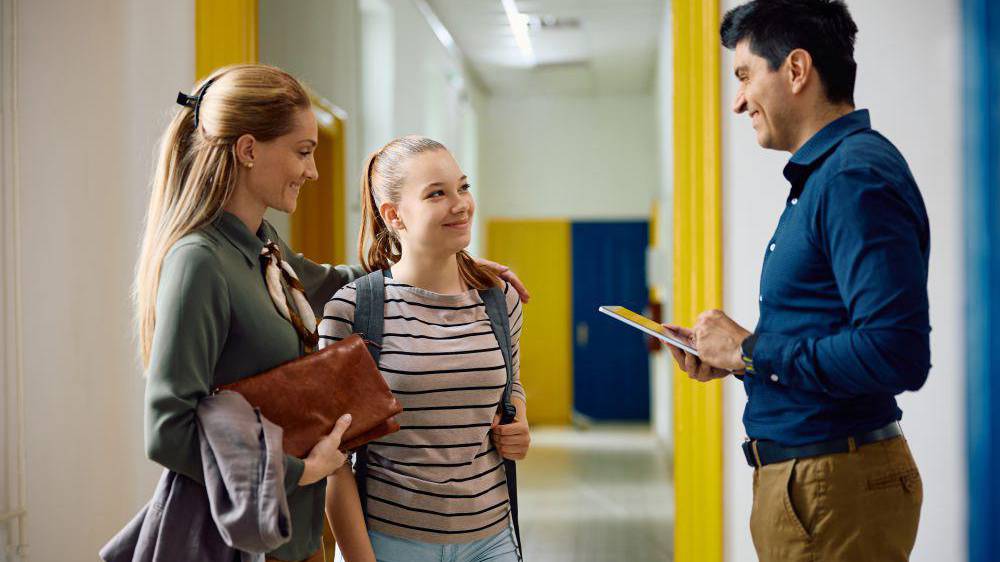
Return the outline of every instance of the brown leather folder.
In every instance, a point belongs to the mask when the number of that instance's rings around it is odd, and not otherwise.
[[[284,429],[283,443],[285,453],[302,458],[307,456],[312,447],[330,432],[341,415],[351,413],[352,422],[342,439],[341,450],[351,450],[383,436],[399,430],[400,426],[394,417],[404,410],[391,391],[377,367],[363,340],[356,334],[316,352],[286,363],[268,371],[222,386],[216,390],[232,390],[240,393],[269,420]]]

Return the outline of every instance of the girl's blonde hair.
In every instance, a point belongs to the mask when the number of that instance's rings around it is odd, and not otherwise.
[[[421,154],[434,151],[448,151],[444,145],[426,137],[411,135],[394,139],[368,156],[361,178],[361,197],[362,213],[358,247],[359,259],[365,270],[370,272],[385,269],[400,260],[402,250],[399,239],[386,225],[379,211],[380,205],[385,202],[399,203],[405,178],[403,170],[405,164],[409,159]],[[499,278],[490,270],[476,263],[466,251],[462,250],[457,254],[459,270],[463,282],[479,291],[501,285]]]
[[[197,122],[194,107],[183,106],[179,109],[161,138],[158,160],[152,183],[152,188],[134,286],[134,296],[143,365],[148,366],[155,323],[155,305],[162,263],[171,247],[184,236],[214,221],[219,215],[235,189],[239,164],[236,154],[236,142],[243,134],[249,134],[259,141],[267,141],[288,133],[293,129],[297,112],[312,107],[307,92],[295,78],[280,69],[264,65],[251,64],[221,67],[197,86],[199,92],[208,84],[198,105]]]

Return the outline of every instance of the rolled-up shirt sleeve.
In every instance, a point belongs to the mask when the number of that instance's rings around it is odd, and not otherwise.
[[[834,175],[822,196],[814,230],[818,246],[826,252],[849,321],[847,328],[833,334],[815,337],[763,332],[755,333],[751,342],[754,369],[758,377],[776,373],[771,380],[779,384],[838,397],[847,397],[869,394],[896,394],[919,389],[926,380],[930,366],[927,272],[920,240],[927,227],[909,203],[887,182],[867,169],[848,169]]]

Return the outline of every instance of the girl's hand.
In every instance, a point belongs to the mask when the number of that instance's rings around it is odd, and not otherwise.
[[[522,460],[526,457],[530,444],[530,430],[527,421],[515,417],[514,421],[508,424],[500,425],[500,415],[496,414],[494,418],[491,429],[492,440],[503,458],[511,460]]]
[[[530,299],[530,294],[525,286],[514,272],[508,267],[492,261],[477,257],[473,259],[477,262],[476,263],[493,271],[500,277],[510,283],[518,293],[522,302],[527,303]]]
[[[312,484],[334,473],[343,465],[347,457],[346,453],[340,451],[339,447],[344,433],[351,424],[351,414],[345,414],[339,418],[331,432],[312,448],[305,460],[305,468],[299,482],[300,486]]]

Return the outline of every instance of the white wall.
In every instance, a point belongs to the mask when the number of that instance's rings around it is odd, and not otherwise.
[[[362,118],[361,149],[356,166],[359,171],[366,156],[395,137],[411,134],[428,136],[446,145],[475,186],[477,181],[480,154],[477,149],[477,106],[483,95],[467,74],[461,60],[444,47],[412,0],[361,0],[362,35],[360,69]],[[475,231],[470,250],[474,255],[479,252],[480,238]],[[355,208],[352,219],[355,226],[350,239],[355,241],[358,212]]]
[[[659,209],[656,235],[658,239],[657,247],[652,250],[649,261],[651,284],[657,288],[663,308],[664,319],[673,319],[673,200],[674,196],[673,181],[673,40],[670,23],[670,7],[664,11],[658,43],[657,66],[655,88],[656,119],[658,131],[659,181]],[[651,355],[651,365],[653,400],[652,422],[654,430],[661,443],[672,448],[673,414],[673,362],[665,348],[658,353]]]
[[[480,125],[480,187],[476,191],[483,213],[491,217],[599,219],[610,218],[649,219],[652,202],[659,192],[659,147],[654,99],[651,94],[635,95],[526,97],[522,98],[495,97],[488,100]]]
[[[963,284],[960,164],[961,80],[959,2],[864,1],[855,0],[847,2],[860,29],[856,50],[859,72],[856,94],[857,107],[871,109],[873,126],[897,145],[909,163],[927,204],[932,234],[929,287],[931,322],[932,369],[927,383],[919,392],[902,395],[899,400],[904,413],[902,424],[923,476],[925,500],[913,561],[960,561],[966,559],[965,534],[966,525],[963,324],[961,312]],[[731,72],[731,53],[727,51],[723,59],[723,106],[725,221],[725,300],[727,311],[748,328],[756,325],[758,277],[763,249],[776,224],[789,188],[780,171],[790,155],[759,149],[747,118],[729,112],[736,85]],[[735,379],[726,385],[725,455],[726,561],[733,562],[755,560],[748,528],[751,499],[751,473],[738,449],[744,434],[741,417],[746,394]],[[726,0],[724,10],[739,4],[734,0]],[[758,217],[752,222],[741,217]]]
[[[193,2],[51,0],[44,2],[19,2],[19,128],[21,293],[26,416],[28,529],[32,561],[95,559],[98,548],[129,520],[149,497],[160,469],[144,459],[142,438],[143,383],[133,337],[129,292],[145,205],[155,140],[165,125],[178,89],[190,89],[194,77]]]
[[[18,295],[18,264],[17,247],[16,178],[13,107],[15,102],[15,84],[13,4],[10,0],[1,0],[0,5],[0,390],[0,471],[0,513],[11,513],[20,508],[23,500],[22,471],[20,465],[23,443],[18,434],[21,427],[20,418],[23,407],[19,404],[20,364],[20,311]],[[20,541],[18,535],[19,519],[0,519],[0,562],[7,562]],[[12,534],[13,540],[7,541]]]

